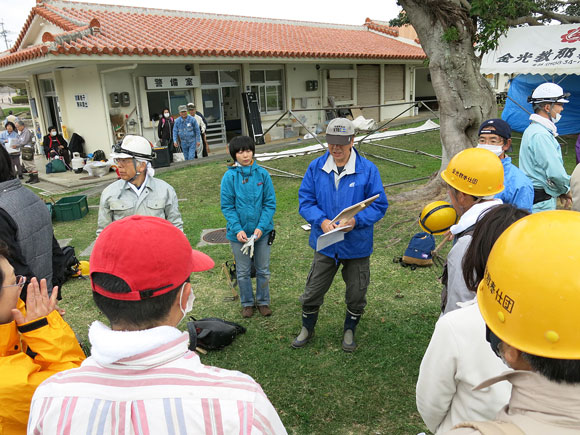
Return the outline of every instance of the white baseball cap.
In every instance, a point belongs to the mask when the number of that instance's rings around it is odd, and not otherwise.
[[[329,122],[326,131],[326,137],[327,143],[334,145],[346,145],[350,144],[355,133],[354,127],[351,121],[345,118],[335,118]]]

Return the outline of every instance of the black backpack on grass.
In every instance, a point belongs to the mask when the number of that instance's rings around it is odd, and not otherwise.
[[[53,268],[52,280],[53,286],[58,286],[58,299],[61,300],[61,287],[69,278],[77,274],[80,266],[79,260],[77,259],[74,247],[67,246],[62,249],[53,235],[52,248],[52,270]]]
[[[232,343],[236,336],[246,332],[246,328],[236,323],[217,318],[205,318],[200,320],[190,317],[191,321],[187,323],[190,340],[189,349],[193,351],[198,347],[208,350],[218,350],[223,348]]]

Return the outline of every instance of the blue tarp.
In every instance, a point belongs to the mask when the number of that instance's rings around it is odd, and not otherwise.
[[[560,75],[549,76],[527,74],[516,76],[511,82],[507,95],[532,114],[532,105],[526,101],[537,86],[547,81],[559,84],[565,91],[570,93],[569,103],[565,104],[561,119],[557,124],[558,133],[561,135],[576,134],[580,133],[580,75],[573,74],[565,76]],[[529,124],[529,114],[524,111],[508,98],[502,114],[502,119],[509,123],[513,131],[523,132]]]

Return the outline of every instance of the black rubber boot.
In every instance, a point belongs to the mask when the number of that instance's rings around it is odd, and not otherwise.
[[[342,349],[346,352],[353,352],[357,346],[355,340],[355,331],[358,324],[362,315],[363,314],[355,314],[351,312],[347,309],[345,319],[344,326],[344,330],[342,344]]]
[[[301,348],[305,346],[312,338],[314,334],[314,328],[316,324],[318,317],[318,311],[312,312],[308,312],[302,311],[302,328],[300,333],[293,341],[291,345],[294,348]]]
[[[29,181],[28,179],[25,183],[31,184],[35,184],[40,182],[39,178],[37,173],[31,173],[30,176]]]

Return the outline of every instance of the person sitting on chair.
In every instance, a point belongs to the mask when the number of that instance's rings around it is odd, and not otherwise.
[[[47,159],[58,157],[63,157],[64,161],[69,169],[71,165],[71,159],[70,154],[68,148],[68,144],[64,137],[60,134],[55,126],[50,126],[48,130],[49,134],[45,135],[43,139],[43,145],[44,153]]]

